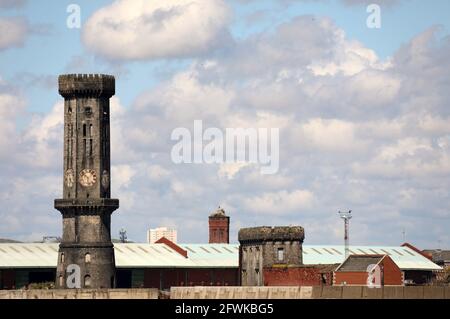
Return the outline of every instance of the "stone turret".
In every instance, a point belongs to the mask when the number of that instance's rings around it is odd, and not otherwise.
[[[263,227],[245,228],[240,230],[238,237],[240,243],[239,260],[241,279],[241,285],[246,286],[262,286],[264,282],[264,268],[270,268],[277,265],[292,266],[298,266],[303,264],[302,255],[302,246],[304,238],[304,228],[299,226],[275,227],[261,226]]]

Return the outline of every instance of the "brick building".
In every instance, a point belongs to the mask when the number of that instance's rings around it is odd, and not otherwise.
[[[226,215],[223,209],[219,207],[218,209],[209,216],[209,244],[219,243],[223,243],[228,244],[229,242],[229,235],[230,217]]]
[[[374,285],[385,286],[402,286],[404,283],[403,273],[388,255],[350,255],[334,272],[333,285],[346,285],[350,286],[354,285],[358,286],[367,285],[369,279]],[[372,277],[369,272],[373,273]]]
[[[239,244],[172,244],[160,242],[155,244],[141,243],[114,243],[115,262],[117,269],[117,287],[127,288],[152,287],[167,289],[171,286],[194,285],[225,285],[232,286],[239,285]],[[58,243],[0,243],[0,289],[22,288],[30,283],[54,281],[58,256]],[[344,246],[316,245],[302,245],[302,265],[292,266],[277,264],[263,270],[264,275],[261,279],[263,284],[268,286],[303,285],[330,285],[333,272],[344,259]],[[414,285],[428,284],[428,281],[423,282],[422,278],[428,278],[436,271],[443,269],[409,247],[395,246],[350,246],[350,253],[362,255],[387,254],[399,268],[406,278],[418,277],[417,282],[407,282]]]
[[[114,243],[114,249],[117,281],[116,288],[151,288],[168,289],[172,286],[193,286],[202,285],[209,286],[213,285],[230,286],[239,285],[238,258],[238,245],[226,244],[181,244],[169,243],[166,239],[154,244],[142,243]],[[6,243],[0,245],[0,289],[7,289],[22,288],[30,283],[47,282],[54,282],[58,256],[58,243]]]
[[[242,286],[288,286],[345,284],[366,285],[368,274],[366,265],[357,271],[345,271],[343,264],[354,263],[364,258],[380,266],[382,270],[383,285],[422,285],[431,284],[434,272],[443,269],[434,263],[415,247],[409,244],[404,244],[399,247],[377,246],[349,246],[349,252],[351,256],[345,261],[345,247],[338,246],[303,245],[304,231],[301,226],[294,227],[263,227],[247,228],[239,230],[240,251],[239,262],[241,282]]]

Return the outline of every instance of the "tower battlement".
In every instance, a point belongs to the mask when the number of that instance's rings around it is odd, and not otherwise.
[[[253,242],[276,241],[298,241],[303,242],[304,238],[304,231],[303,227],[299,226],[275,227],[261,226],[263,227],[244,228],[239,230],[238,238],[240,242]]]
[[[88,96],[89,97],[104,97],[109,98],[115,94],[115,80],[114,76],[102,74],[67,74],[65,75],[60,75],[58,79],[59,87],[59,94],[65,98]]]

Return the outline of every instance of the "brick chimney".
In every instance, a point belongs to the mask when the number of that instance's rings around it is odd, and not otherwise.
[[[229,244],[229,229],[230,217],[226,215],[224,210],[219,206],[219,208],[209,216],[209,243],[224,243]]]

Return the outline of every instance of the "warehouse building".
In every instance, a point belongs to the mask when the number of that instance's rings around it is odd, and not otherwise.
[[[195,285],[238,285],[238,246],[222,244],[186,244],[178,245],[174,244],[170,246],[164,243],[147,244],[123,243],[114,244],[115,259],[117,270],[117,288],[142,287],[155,287],[163,290],[168,289],[172,286]],[[53,282],[55,278],[59,244],[35,243],[0,244],[0,288],[5,289],[23,288],[30,283],[45,282]]]
[[[224,286],[233,286],[240,285],[239,278],[239,244],[176,244],[164,239],[154,244],[142,243],[116,243],[114,247],[117,272],[117,286],[121,288],[136,287],[167,289],[173,286],[217,285]],[[54,281],[58,255],[58,243],[0,243],[0,289],[9,289],[22,288],[31,283]],[[350,246],[350,253],[354,255],[388,255],[401,271],[405,281],[411,280],[410,284],[427,284],[432,276],[432,272],[441,268],[430,260],[408,247],[362,246]],[[343,263],[344,257],[344,246],[310,245],[303,245],[303,267],[308,267],[308,272],[312,274],[309,282],[299,282],[294,278],[301,278],[295,276],[289,277],[281,276],[282,279],[291,278],[282,285],[312,285],[331,284],[330,277],[323,283],[323,275],[331,276],[335,268],[329,266]],[[277,271],[283,271],[283,267],[279,267]],[[321,274],[321,268],[326,270]],[[278,284],[272,280],[272,285]],[[276,274],[272,273],[273,279]]]

